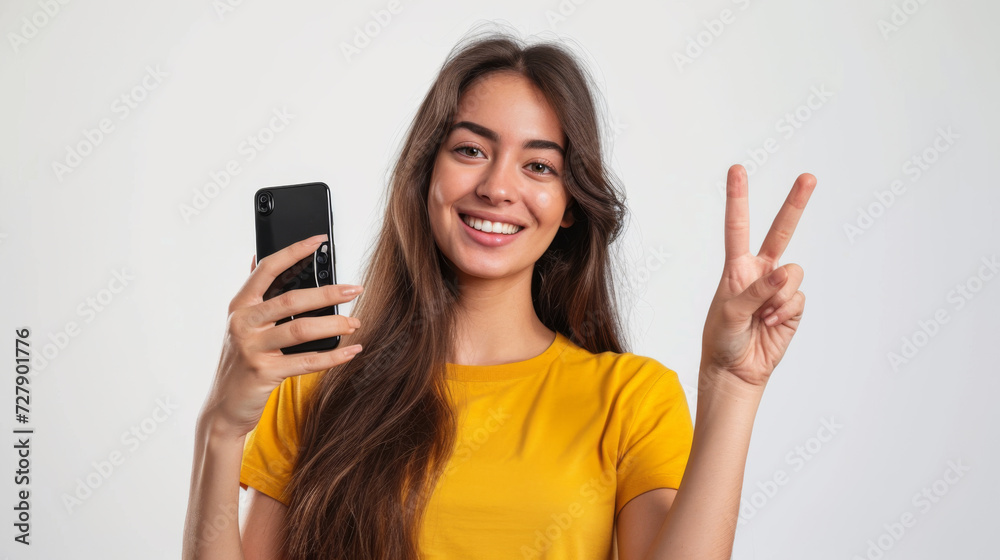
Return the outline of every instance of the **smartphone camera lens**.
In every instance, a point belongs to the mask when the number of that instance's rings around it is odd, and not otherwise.
[[[327,271],[325,270],[320,270],[318,273],[318,277],[323,280],[327,279],[329,275]]]
[[[274,206],[274,202],[272,194],[268,191],[263,191],[258,194],[255,202],[257,211],[263,215],[267,215],[271,213]]]
[[[326,253],[318,253],[316,259],[319,264],[325,264],[327,263],[329,259]]]

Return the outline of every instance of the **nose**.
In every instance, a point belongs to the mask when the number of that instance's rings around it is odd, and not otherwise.
[[[506,158],[499,158],[486,168],[485,174],[476,189],[477,196],[487,200],[494,206],[505,202],[515,202],[517,194],[517,172],[512,164],[508,162]]]

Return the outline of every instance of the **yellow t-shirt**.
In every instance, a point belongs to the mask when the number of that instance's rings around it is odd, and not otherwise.
[[[446,365],[459,423],[455,450],[428,503],[420,535],[421,553],[427,560],[473,558],[480,560],[530,558],[586,560],[612,558],[613,523],[626,502],[650,489],[678,488],[689,456],[694,426],[678,375],[654,359],[629,353],[590,353],[559,333],[545,352],[525,361],[493,366]],[[302,402],[322,371],[285,379],[269,398],[257,427],[246,437],[240,477],[241,487],[250,486],[288,505],[282,493],[290,477],[298,443],[297,425],[303,416]]]

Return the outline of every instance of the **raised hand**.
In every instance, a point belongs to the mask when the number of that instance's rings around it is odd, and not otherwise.
[[[798,290],[803,278],[803,269],[795,264],[778,265],[778,261],[786,248],[816,183],[814,175],[804,173],[798,177],[775,219],[756,256],[749,252],[749,214],[747,173],[741,165],[734,165],[728,170],[725,218],[725,262],[721,280],[709,310],[703,333],[703,347],[700,383],[715,386],[724,384],[731,389],[762,391],[773,370],[782,358],[800,322],[806,297]]]
[[[307,341],[353,333],[360,325],[358,318],[335,315],[316,317],[300,317],[277,326],[278,319],[306,311],[348,302],[361,293],[362,287],[340,284],[292,290],[265,301],[263,297],[267,289],[282,272],[316,250],[324,239],[318,235],[292,244],[262,259],[258,266],[255,258],[251,265],[251,274],[229,305],[227,327],[215,380],[202,409],[201,417],[210,423],[214,432],[235,438],[246,434],[257,424],[270,394],[286,377],[325,370],[353,358],[362,349],[358,344],[323,352],[307,352],[285,356],[280,349]]]

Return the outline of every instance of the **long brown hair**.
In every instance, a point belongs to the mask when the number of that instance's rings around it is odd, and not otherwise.
[[[454,336],[454,311],[458,296],[455,277],[432,237],[426,202],[435,157],[456,114],[459,100],[473,80],[499,70],[515,71],[531,80],[544,94],[556,112],[568,140],[564,181],[576,223],[560,230],[543,256],[535,264],[531,289],[536,313],[543,323],[591,352],[624,351],[608,250],[621,231],[626,211],[623,193],[602,159],[601,133],[589,76],[570,50],[553,41],[527,45],[506,31],[468,35],[452,50],[415,115],[390,178],[383,223],[363,278],[365,293],[359,297],[353,311],[363,325],[349,338],[365,347],[355,358],[324,373],[313,391],[301,429],[297,461],[288,489],[290,503],[282,533],[284,553],[291,559],[363,560],[368,559],[417,560],[421,513],[454,448],[456,425],[445,378],[445,364]]]

